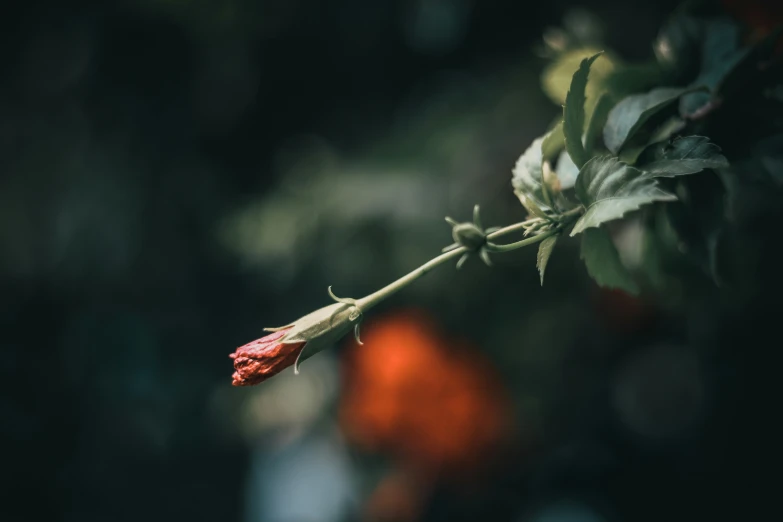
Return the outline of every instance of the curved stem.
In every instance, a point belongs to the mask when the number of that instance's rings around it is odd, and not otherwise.
[[[365,312],[383,300],[392,295],[436,267],[467,252],[466,247],[461,247],[451,250],[436,257],[381,289],[367,296],[356,301],[356,305],[361,311]]]
[[[498,230],[487,235],[487,239],[489,240],[509,234],[518,231],[525,230],[525,228],[534,222],[537,218],[507,226]]]
[[[579,216],[585,211],[585,207],[583,205],[579,205],[574,208],[561,214],[560,215],[561,218],[566,217],[570,217]]]
[[[485,247],[489,252],[498,253],[507,252],[542,241],[547,238],[557,234],[562,230],[562,227],[556,227],[548,231],[526,239],[513,243],[502,245],[498,245],[488,242]],[[489,235],[487,239],[490,239]]]

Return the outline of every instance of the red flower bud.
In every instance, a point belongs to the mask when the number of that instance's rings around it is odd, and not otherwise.
[[[288,328],[270,334],[240,347],[229,356],[234,360],[234,369],[232,385],[237,386],[245,386],[256,385],[273,376],[290,366],[294,365],[306,342],[283,343],[282,339],[292,328]]]
[[[240,347],[230,356],[234,361],[233,386],[249,386],[258,384],[279,373],[284,369],[293,365],[297,374],[301,362],[322,350],[332,345],[346,334],[349,330],[354,329],[358,340],[358,327],[362,317],[361,311],[353,300],[344,299],[315,311],[284,327],[270,329],[273,333]]]

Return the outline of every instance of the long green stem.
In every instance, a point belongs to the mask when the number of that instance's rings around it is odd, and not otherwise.
[[[442,254],[436,257],[388,285],[369,295],[356,301],[356,306],[365,313],[368,310],[422,276],[426,274],[434,268],[467,252],[466,247],[460,247]]]
[[[436,257],[381,289],[363,298],[356,300],[356,307],[365,312],[438,266],[446,262],[456,258],[469,251],[464,247],[459,247]],[[487,250],[494,252],[506,252],[529,245],[537,243],[559,232],[562,228],[558,227],[549,231],[518,242],[507,245],[486,245]],[[495,239],[511,233],[525,229],[531,223],[527,221],[508,226],[487,235],[488,240]]]
[[[512,251],[522,247],[537,243],[547,238],[557,234],[563,229],[558,226],[548,231],[526,239],[513,243],[502,245],[493,244],[488,242],[485,248],[490,252],[495,252],[499,253]],[[494,233],[487,236],[487,240],[492,239]]]
[[[529,220],[522,222],[518,223],[502,228],[491,233],[487,235],[487,239],[489,240],[497,238],[514,232],[524,230],[528,226],[536,220]]]

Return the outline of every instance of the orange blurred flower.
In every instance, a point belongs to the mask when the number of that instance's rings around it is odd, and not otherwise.
[[[443,336],[431,321],[419,314],[408,312],[385,317],[365,329],[363,347],[348,347],[344,361],[344,387],[340,407],[341,424],[349,440],[367,450],[389,453],[414,468],[430,476],[458,475],[467,476],[486,467],[510,438],[512,428],[510,400],[489,362],[477,352]]]

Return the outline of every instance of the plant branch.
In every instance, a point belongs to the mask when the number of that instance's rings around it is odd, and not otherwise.
[[[557,234],[562,230],[562,226],[557,226],[547,231],[529,238],[513,243],[502,245],[495,244],[488,241],[485,248],[490,252],[495,253],[501,253],[510,251],[537,243],[547,238]],[[488,238],[490,239],[491,234]]]
[[[429,272],[434,268],[446,262],[457,258],[468,252],[467,247],[461,246],[436,257],[388,285],[369,295],[356,301],[356,306],[364,313],[385,299],[389,297]],[[529,220],[504,227],[487,235],[487,242],[484,246],[488,252],[499,253],[506,252],[537,243],[560,232],[570,220],[566,219],[549,231],[520,241],[506,245],[494,245],[490,241],[508,234],[527,229],[533,220]],[[579,214],[583,210],[580,206],[560,216],[570,218]]]
[[[434,268],[467,252],[466,247],[460,247],[442,254],[436,257],[381,289],[367,296],[356,301],[356,306],[363,312],[367,311],[383,300],[387,298],[427,273]]]

